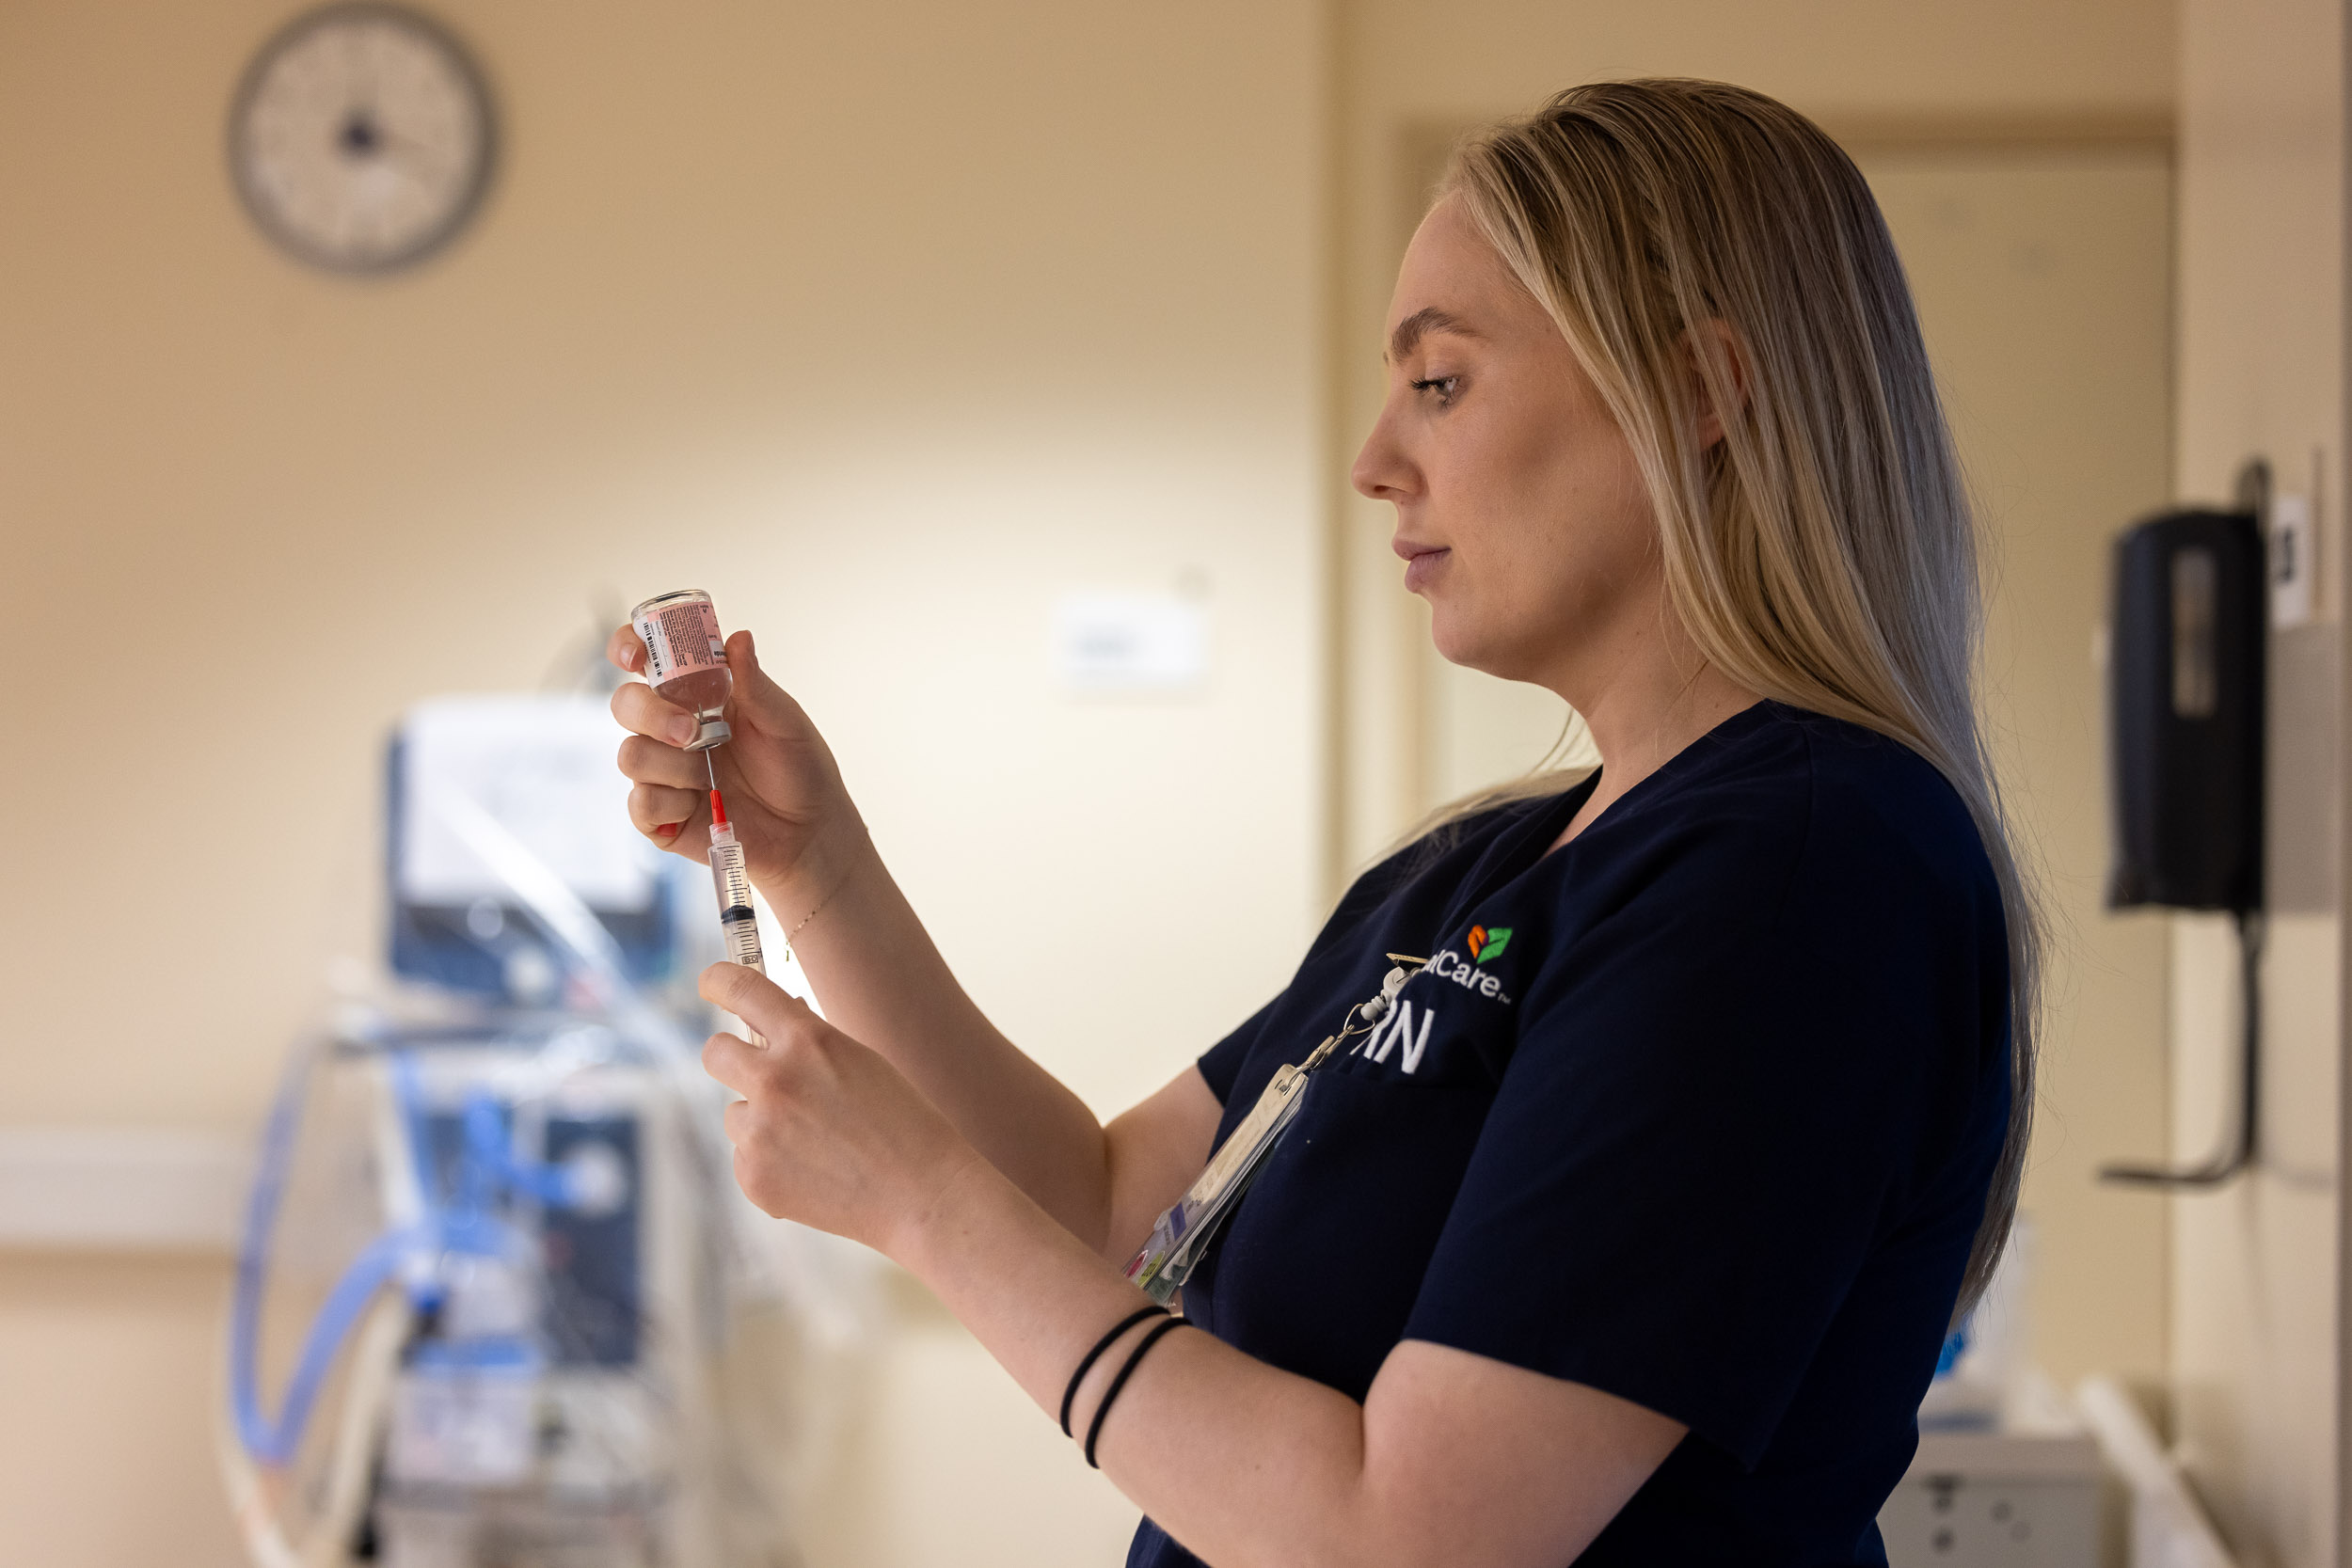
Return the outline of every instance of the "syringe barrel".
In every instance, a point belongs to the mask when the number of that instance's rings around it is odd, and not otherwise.
[[[732,911],[722,912],[722,926],[730,961],[765,974],[764,958],[754,915],[747,908],[739,914]]]
[[[721,924],[730,960],[764,974],[764,959],[743,853],[731,826],[713,826],[710,836],[710,862],[719,901]]]

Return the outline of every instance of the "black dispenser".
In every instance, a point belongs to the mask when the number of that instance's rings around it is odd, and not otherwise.
[[[2109,1165],[2100,1172],[2105,1180],[2160,1188],[2217,1186],[2250,1165],[2257,1151],[2259,1073],[2259,976],[2263,925],[2265,673],[2269,586],[2263,522],[2267,498],[2267,469],[2255,462],[2239,478],[2239,510],[2185,510],[2149,517],[2124,533],[2116,545],[2108,670],[2109,752],[2115,849],[2106,899],[2112,910],[2151,905],[2234,914],[2241,956],[2242,1069],[2235,1127],[2211,1157],[2193,1166]]]
[[[2106,895],[2110,909],[2152,905],[2204,911],[2250,911],[2262,904],[2265,660],[2267,586],[2261,530],[2252,513],[2184,511],[2154,516],[2127,531],[2117,544],[2108,690],[2116,856]]]

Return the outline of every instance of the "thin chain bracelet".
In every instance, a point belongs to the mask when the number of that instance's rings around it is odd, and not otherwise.
[[[801,920],[785,938],[785,945],[789,950],[798,936],[847,885],[854,877],[856,868],[854,864],[835,884]]]

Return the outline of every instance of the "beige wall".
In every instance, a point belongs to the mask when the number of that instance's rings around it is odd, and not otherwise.
[[[0,1257],[0,1409],[9,1413],[0,1428],[0,1556],[12,1563],[130,1568],[167,1561],[191,1568],[226,1568],[242,1560],[212,1454],[217,1417],[213,1395],[230,1264],[221,1258],[85,1258],[19,1254]]]
[[[2345,152],[2344,8],[2328,0],[2186,0],[2183,11],[2179,494],[2186,500],[2226,498],[2240,462],[2266,456],[2278,489],[2316,498],[2319,613],[2312,626],[2273,633],[2271,668],[2270,928],[2263,992],[2265,1053],[2259,1168],[2226,1190],[2175,1200],[2175,1427],[2196,1481],[2248,1562],[2312,1568],[2344,1560],[2344,1496],[2343,938],[2343,609],[2344,601]],[[2236,1016],[2235,947],[2219,922],[2182,917],[2174,927],[2176,1150],[2201,1157],[2231,1113]]]
[[[290,1040],[319,1016],[331,958],[373,953],[380,745],[405,704],[448,690],[532,688],[601,608],[684,583],[707,586],[827,729],[880,840],[984,1006],[1098,1105],[1115,1108],[1163,1082],[1281,983],[1315,917],[1321,38],[1307,0],[1152,8],[898,0],[851,7],[459,0],[435,6],[479,51],[502,109],[508,155],[480,222],[415,274],[367,283],[312,274],[271,250],[238,211],[221,163],[222,120],[239,69],[294,0],[13,0],[0,20],[0,578],[35,671],[3,696],[10,838],[0,910],[0,1123],[250,1126]],[[0,1312],[0,1558],[34,1529],[55,1565],[224,1560],[211,1458],[189,1426],[212,1397],[215,1350],[198,1275],[141,1302],[145,1275],[67,1271],[0,1254],[0,1274],[39,1283],[44,1314]],[[1209,593],[1216,635],[1207,691],[1152,703],[1066,700],[1048,668],[1049,606],[1066,587],[1175,588]],[[74,1314],[163,1323],[120,1377],[95,1336],[49,1332]]]
[[[403,705],[432,692],[533,686],[593,610],[683,581],[708,586],[828,729],[875,830],[985,1004],[1106,1103],[1153,1085],[1277,984],[1309,919],[1315,425],[1314,35],[1304,6],[1209,8],[1177,22],[1043,2],[1005,12],[926,2],[791,13],[758,5],[554,7],[516,2],[453,10],[495,78],[510,135],[506,166],[477,229],[419,273],[373,283],[318,276],[274,254],[237,211],[218,154],[226,93],[278,6],[11,5],[0,19],[0,198],[14,216],[0,236],[0,513],[22,635],[60,651],[71,678],[17,684],[7,721],[59,765],[0,784],[20,819],[53,822],[10,848],[0,1101],[17,1121],[242,1122],[317,998],[329,955],[371,952],[380,743]],[[1049,605],[1070,584],[1169,588],[1188,574],[1210,587],[1218,641],[1207,696],[1148,705],[1064,700],[1046,665]],[[148,914],[133,941],[113,921],[127,888]]]

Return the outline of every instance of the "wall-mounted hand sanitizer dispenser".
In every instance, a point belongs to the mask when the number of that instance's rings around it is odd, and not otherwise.
[[[2262,903],[2265,664],[2267,581],[2261,527],[2253,512],[2179,511],[2144,520],[2122,535],[2116,546],[2108,678],[2115,855],[2107,894],[2110,908],[2151,906],[2249,911]]]
[[[2263,929],[2265,657],[2269,592],[2262,518],[2266,469],[2251,464],[2240,483],[2247,511],[2179,511],[2144,520],[2122,535],[2116,547],[2108,676],[2109,734],[2115,854],[2108,888],[2109,908],[2153,906],[2233,912],[2240,948],[2241,1068],[2235,1114],[2212,1157],[2193,1165],[2113,1164],[2102,1169],[2103,1179],[2157,1189],[2214,1187],[2245,1170],[2258,1156],[2260,958]]]

